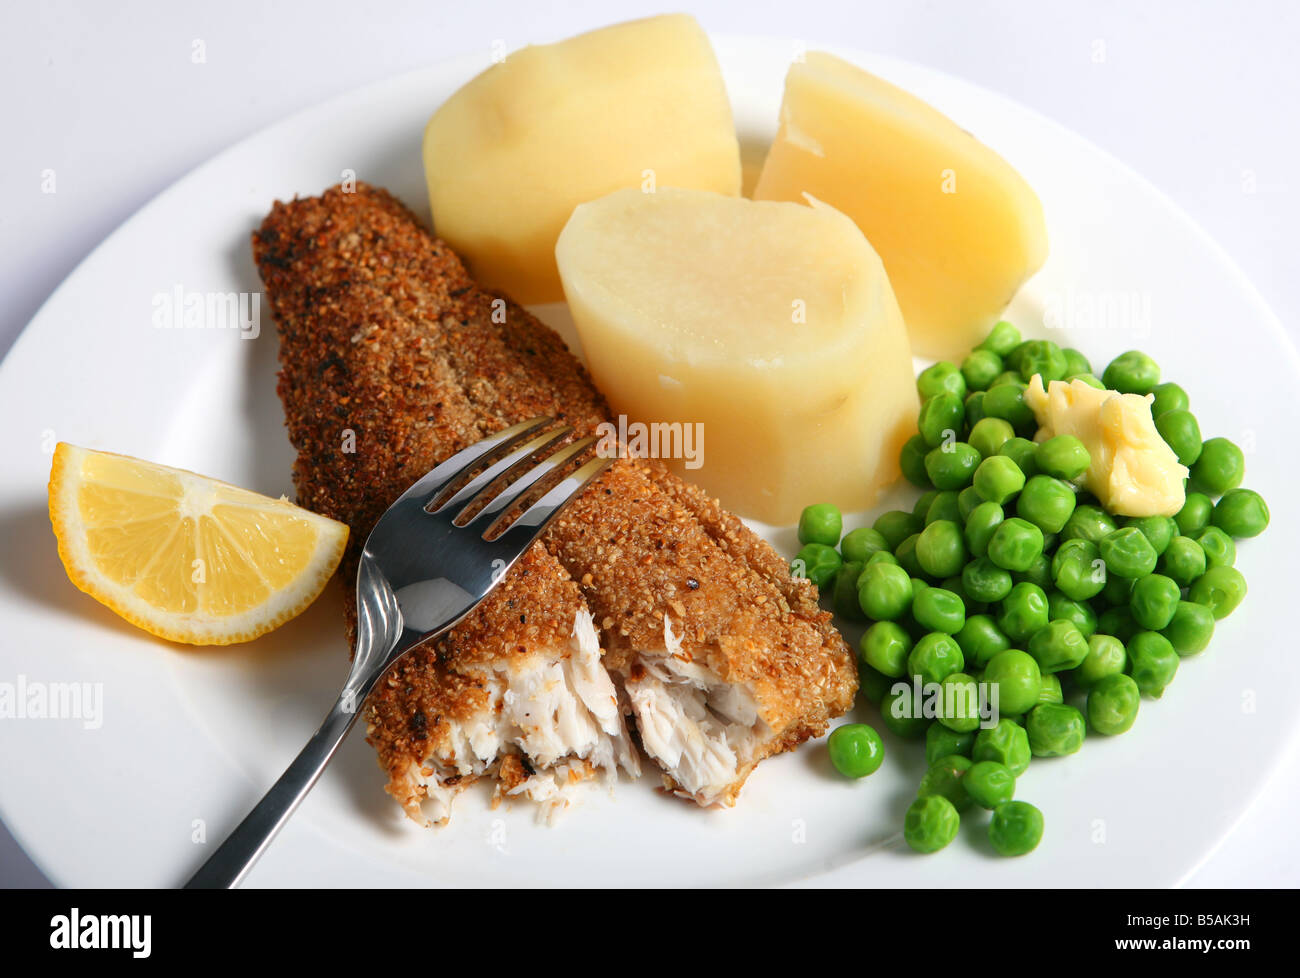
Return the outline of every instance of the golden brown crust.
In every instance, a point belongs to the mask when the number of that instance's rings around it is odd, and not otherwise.
[[[608,416],[607,404],[557,335],[509,299],[476,287],[451,249],[424,231],[409,211],[387,192],[361,184],[351,194],[334,187],[319,197],[276,204],[254,237],[254,253],[281,337],[279,390],[297,457],[294,472],[299,504],[349,524],[353,531],[342,580],[354,579],[357,556],[373,524],[393,500],[440,459],[506,426],[537,415],[552,415],[586,435]],[[665,612],[684,641],[725,679],[755,683],[778,732],[764,755],[796,746],[850,706],[857,681],[851,656],[806,582],[791,581],[782,558],[716,502],[655,463],[618,462],[526,554],[487,601],[442,641],[409,657],[371,699],[367,738],[376,746],[396,797],[410,801],[412,764],[421,763],[445,719],[472,715],[487,703],[476,671],[489,661],[565,637],[585,596],[616,667],[642,642],[662,649]],[[349,636],[354,618],[353,596],[347,587]]]

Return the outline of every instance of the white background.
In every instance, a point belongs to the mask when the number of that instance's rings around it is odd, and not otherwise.
[[[581,30],[666,9],[649,2],[571,0],[553,8],[533,2],[270,3],[232,0],[210,5],[159,2],[7,4],[0,33],[0,193],[0,353],[4,353],[44,299],[94,246],[151,197],[216,152],[287,114],[362,85],[470,50],[554,40]],[[920,62],[1014,98],[1069,126],[1133,167],[1168,194],[1228,250],[1296,338],[1295,316],[1300,310],[1300,246],[1292,232],[1300,217],[1300,180],[1293,168],[1300,153],[1300,71],[1294,50],[1300,35],[1300,6],[1285,0],[1237,0],[1231,3],[1008,0],[905,2],[734,1],[684,4],[710,31],[775,35],[874,51]],[[1300,842],[1294,835],[1294,813],[1300,806],[1300,753],[1293,744],[1290,757],[1234,833],[1193,878],[1193,886],[1294,886],[1300,883]],[[0,886],[44,885],[44,878],[0,827]],[[54,170],[58,193],[41,193],[43,172]],[[206,62],[193,64],[194,41],[202,41]],[[1169,812],[1159,818],[1196,818],[1196,812]]]

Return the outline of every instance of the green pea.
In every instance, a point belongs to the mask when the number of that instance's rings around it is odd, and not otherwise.
[[[995,808],[988,829],[990,844],[998,854],[1008,858],[1024,855],[1034,850],[1042,839],[1044,820],[1040,810],[1026,801],[1008,801]]]
[[[1079,381],[1095,389],[1105,390],[1105,384],[1092,373],[1080,373],[1071,375],[1066,378],[1067,382]]]
[[[858,596],[862,611],[870,618],[879,621],[895,620],[910,608],[913,598],[913,586],[911,578],[903,567],[881,562],[867,564],[858,580]],[[871,663],[884,672],[889,672],[876,663]]]
[[[924,438],[918,433],[907,440],[901,449],[899,459],[900,469],[905,478],[914,485],[923,489],[930,486],[930,481],[925,469],[925,456],[929,450]]]
[[[970,483],[976,469],[982,460],[978,451],[968,444],[961,442],[952,442],[932,449],[926,456],[925,463],[927,474],[934,486],[942,490],[959,490]]]
[[[969,393],[965,401],[965,416],[967,431],[986,416],[983,408],[984,390]]]
[[[1204,441],[1199,457],[1191,467],[1190,478],[1197,486],[1206,490],[1209,495],[1219,496],[1240,485],[1244,476],[1245,464],[1244,454],[1238,446],[1227,438],[1217,437]]]
[[[1000,504],[1006,503],[1021,491],[1025,485],[1025,476],[1019,467],[1010,458],[995,455],[984,459],[977,468],[973,477],[973,489],[983,500]]]
[[[1034,632],[1029,641],[1028,652],[1038,664],[1042,673],[1055,673],[1075,668],[1086,658],[1089,648],[1087,640],[1072,621],[1062,619],[1048,622],[1045,626]]]
[[[865,573],[865,567],[874,563],[881,562],[887,563],[898,566],[898,561],[896,557],[886,549],[872,554],[868,559],[863,569]]]
[[[1063,619],[1072,622],[1086,638],[1091,636],[1097,629],[1097,615],[1086,601],[1073,599],[1058,590],[1054,589],[1048,593],[1049,621]]]
[[[931,488],[921,493],[918,497],[911,511],[913,516],[921,521],[922,526],[926,521],[926,515],[936,499],[943,495],[939,490]]]
[[[1034,756],[1063,756],[1077,752],[1082,746],[1086,733],[1086,723],[1083,715],[1077,708],[1064,704],[1043,703],[1031,710],[1026,719],[1026,729],[1031,751]]]
[[[983,678],[984,683],[997,689],[997,706],[1002,716],[1011,716],[1027,712],[1037,704],[1041,690],[1041,670],[1036,660],[1025,652],[1015,649],[1009,649],[993,655],[984,669]]]
[[[1131,729],[1140,707],[1140,692],[1138,684],[1131,676],[1120,673],[1113,673],[1098,679],[1088,692],[1086,706],[1089,723],[1094,730],[1104,735],[1118,735]]]
[[[1013,583],[1030,583],[1040,588],[1045,592],[1053,587],[1054,582],[1051,577],[1051,559],[1045,551],[1035,557],[1028,568],[1020,572],[1013,572]],[[1045,548],[1051,545],[1045,541]]]
[[[1269,524],[1270,516],[1268,508],[1262,497],[1251,489],[1235,488],[1225,493],[1213,509],[1212,518],[1213,525],[1223,530],[1234,538],[1249,538],[1259,535]]]
[[[1035,416],[1025,400],[1023,383],[1006,383],[992,385],[987,392],[983,402],[983,407],[986,417],[1002,419],[1009,422],[1017,432],[1031,432],[1036,424]]]
[[[880,532],[871,528],[861,527],[848,532],[840,542],[840,549],[843,559],[847,562],[864,564],[873,554],[890,549],[888,542]]]
[[[889,687],[893,684],[893,679],[881,673],[877,670],[865,664],[859,664],[858,669],[860,692],[871,702],[878,705],[889,691]]]
[[[1010,593],[1013,584],[1010,573],[994,564],[986,557],[979,557],[967,563],[962,573],[963,588],[974,600],[985,603],[991,603],[1002,600]]]
[[[1203,548],[1192,537],[1178,536],[1171,541],[1164,554],[1160,557],[1157,565],[1160,573],[1171,579],[1180,587],[1187,587],[1204,573],[1207,567],[1207,557]]]
[[[1179,584],[1170,577],[1160,574],[1151,574],[1136,581],[1130,597],[1130,610],[1138,624],[1144,629],[1158,631],[1166,627],[1172,619],[1181,597]]]
[[[888,677],[897,678],[905,675],[908,656],[912,649],[913,643],[909,634],[902,626],[893,621],[878,621],[864,632],[858,644],[862,662]]]
[[[1034,633],[1048,624],[1048,601],[1042,588],[1029,582],[1023,582],[1014,585],[1010,593],[1001,603],[998,624],[1001,630],[1014,642],[1027,641]]]
[[[865,614],[861,609],[858,597],[858,580],[864,567],[861,562],[847,562],[842,564],[836,573],[831,587],[832,607],[835,614],[848,621],[859,622],[867,620]]]
[[[923,527],[923,522],[911,513],[901,510],[893,510],[883,514],[874,521],[873,528],[884,537],[890,551],[896,550],[900,543],[909,536],[919,532]]]
[[[954,637],[963,653],[964,664],[971,663],[982,670],[995,655],[1010,648],[1010,642],[991,617],[982,614],[969,616],[961,630]]]
[[[1123,527],[1112,532],[1102,539],[1098,545],[1099,553],[1106,566],[1107,573],[1128,578],[1140,578],[1154,571],[1158,560],[1156,551],[1144,534],[1136,527]]]
[[[931,794],[916,799],[909,807],[905,815],[903,835],[906,842],[914,850],[921,853],[933,853],[947,846],[956,836],[959,828],[960,816],[953,804],[941,795]]]
[[[1037,461],[1040,469],[1045,475],[1071,481],[1081,477],[1091,464],[1090,454],[1080,439],[1072,435],[1059,435],[1048,439],[1038,446]]]
[[[839,773],[848,778],[858,779],[874,773],[880,768],[884,758],[884,745],[877,731],[867,724],[852,723],[838,726],[828,737],[828,752],[833,765]]]
[[[941,685],[939,724],[958,732],[973,732],[979,727],[981,720],[979,704],[979,690],[974,678],[965,673],[959,672],[946,676]]]
[[[1021,437],[1016,437],[1004,443],[999,450],[998,454],[1011,459],[1021,471],[1026,479],[1031,478],[1039,473],[1039,468],[1037,460],[1037,445],[1028,439]]]
[[[1168,639],[1180,656],[1192,655],[1203,651],[1208,645],[1214,633],[1215,617],[1210,607],[1190,601],[1180,601],[1168,625],[1162,630],[1162,634]]]
[[[974,509],[985,501],[973,485],[965,488],[958,493],[958,522],[964,526]]]
[[[1153,359],[1140,351],[1132,350],[1121,354],[1108,365],[1102,375],[1102,380],[1107,388],[1125,393],[1130,393],[1144,395],[1151,392],[1159,383],[1160,369]]]
[[[1207,567],[1221,566],[1231,566],[1235,563],[1236,555],[1236,546],[1231,536],[1217,526],[1209,526],[1197,532],[1192,539],[1198,543],[1205,555]]]
[[[1064,697],[1062,685],[1058,676],[1054,674],[1043,674],[1041,682],[1038,704],[1059,704],[1064,702]]]
[[[1005,715],[992,727],[981,729],[976,738],[971,757],[976,764],[982,761],[994,761],[1007,767],[1015,777],[1019,777],[1028,768],[1031,758],[1031,751],[1025,729]]]
[[[1226,617],[1242,602],[1248,590],[1244,576],[1233,566],[1219,566],[1210,568],[1190,586],[1188,597],[1191,601],[1209,608],[1216,620]]]
[[[843,563],[839,554],[833,547],[816,543],[809,543],[802,548],[791,565],[790,573],[792,578],[806,578],[820,589],[832,581]]]
[[[1024,387],[1024,383],[1020,378],[1018,371],[1014,370],[1005,370],[989,385],[989,389],[1008,384]]]
[[[1053,584],[1067,597],[1079,601],[1091,599],[1101,592],[1107,581],[1106,566],[1100,555],[1098,547],[1087,539],[1075,538],[1061,543],[1052,559],[1051,570]]]
[[[1076,506],[1075,493],[1069,484],[1060,479],[1045,475],[1037,475],[1027,481],[1017,500],[1016,511],[1018,516],[1036,525],[1044,534],[1061,532]]]
[[[1177,523],[1170,517],[1160,516],[1150,516],[1139,518],[1131,518],[1126,521],[1126,525],[1139,529],[1151,544],[1158,556],[1163,554],[1171,541],[1178,533]]]
[[[1209,524],[1215,508],[1213,500],[1208,496],[1199,492],[1188,492],[1183,506],[1174,518],[1182,535],[1190,536]]]
[[[1060,347],[1050,340],[1031,340],[1021,345],[1014,357],[1013,367],[1018,370],[1022,380],[1027,383],[1035,375],[1041,376],[1044,386],[1053,380],[1062,380],[1069,371],[1069,364]]]
[[[1014,798],[1016,778],[1006,766],[995,761],[982,761],[973,764],[965,774],[962,783],[970,799],[984,809],[992,810]]]
[[[1082,374],[1091,374],[1092,368],[1090,363],[1086,356],[1076,349],[1067,347],[1061,349],[1066,361],[1066,379]]]
[[[970,807],[971,801],[963,784],[965,775],[972,766],[971,758],[958,754],[941,758],[929,766],[918,787],[917,797],[938,796],[945,798],[961,813]]]
[[[1095,633],[1088,639],[1088,653],[1073,674],[1076,682],[1084,689],[1091,689],[1106,677],[1123,673],[1127,665],[1127,654],[1124,644],[1114,635]]]
[[[919,433],[927,445],[932,449],[941,445],[954,442],[961,436],[965,418],[964,399],[953,393],[941,393],[924,401],[921,407],[918,419]]]
[[[949,591],[961,599],[968,614],[986,609],[986,603],[977,600],[968,593],[964,586],[961,575],[953,575],[941,581],[939,587],[943,590]]]
[[[1020,331],[1011,323],[1004,320],[995,324],[986,338],[975,348],[992,352],[1001,357],[1005,357],[1022,342]]]
[[[966,391],[965,381],[958,367],[950,361],[939,361],[921,372],[917,379],[917,388],[921,399],[925,400],[943,393],[952,393],[964,398]]]
[[[1141,629],[1127,606],[1115,606],[1100,614],[1098,621],[1098,631],[1103,634],[1112,635],[1126,643]]]
[[[1174,410],[1189,410],[1190,400],[1185,390],[1177,384],[1170,382],[1165,382],[1158,385],[1151,390],[1154,397],[1151,407],[1152,416],[1157,419],[1164,413]]]
[[[917,740],[924,736],[925,732],[931,721],[924,716],[921,701],[910,683],[896,682],[885,695],[880,705],[882,721],[886,728],[903,740]]]
[[[992,562],[1009,571],[1027,571],[1043,552],[1043,534],[1041,529],[1025,519],[1014,517],[999,522],[987,542],[987,555]]]
[[[1117,525],[1112,517],[1102,508],[1088,504],[1082,504],[1077,506],[1060,532],[1061,543],[1074,539],[1082,539],[1097,544],[1103,537],[1117,529]]]
[[[949,490],[937,492],[926,512],[923,521],[927,527],[934,522],[942,520],[956,523],[960,521],[959,493]]]
[[[800,544],[815,543],[833,547],[839,544],[842,526],[842,517],[840,511],[833,505],[824,503],[808,506],[802,511],[798,524],[797,534]]]
[[[969,391],[982,391],[1003,371],[1003,362],[1001,356],[990,350],[976,348],[962,361],[961,372]]]
[[[1165,688],[1173,681],[1178,665],[1179,658],[1170,641],[1158,632],[1150,631],[1140,631],[1127,642],[1127,652],[1130,673],[1142,693],[1157,698],[1161,697]]]
[[[1131,595],[1134,580],[1113,575],[1106,578],[1106,583],[1099,597],[1100,602],[1107,607],[1122,605],[1126,611]]]
[[[985,502],[975,508],[967,518],[965,525],[964,537],[968,552],[973,556],[983,556],[987,554],[988,545],[995,532],[1004,519],[1004,512],[999,504],[992,502]]]
[[[918,578],[925,574],[918,561],[915,550],[920,534],[916,532],[900,543],[894,553],[900,566],[913,578]]]
[[[961,528],[957,523],[944,518],[931,523],[922,530],[916,544],[916,556],[923,570],[935,578],[943,578],[959,574],[967,559],[965,544]]]
[[[953,730],[941,723],[933,723],[926,729],[925,744],[925,751],[927,767],[944,758],[954,755],[969,757],[973,749],[976,736],[975,730],[961,731]]]
[[[1202,450],[1201,432],[1196,418],[1187,410],[1174,409],[1163,413],[1155,419],[1155,426],[1161,437],[1177,457],[1180,464],[1190,466],[1198,460]]]
[[[965,606],[961,597],[950,591],[940,587],[930,587],[914,596],[912,607],[913,618],[922,626],[931,631],[952,634],[958,633],[965,623]]]
[[[921,682],[939,684],[950,675],[961,671],[964,667],[964,658],[959,645],[950,635],[932,631],[920,638],[914,646],[908,658],[907,669],[909,675],[920,678]]]
[[[972,427],[967,440],[985,459],[995,455],[1005,443],[1015,437],[1015,431],[1009,422],[1001,418],[985,417]]]

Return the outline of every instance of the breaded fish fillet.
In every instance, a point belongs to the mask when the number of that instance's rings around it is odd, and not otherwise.
[[[517,793],[547,794],[549,787],[525,788],[545,768],[553,785],[591,769],[633,771],[636,757],[624,758],[622,734],[595,705],[606,688],[594,673],[614,678],[622,708],[635,718],[642,743],[674,789],[702,804],[731,803],[755,763],[821,732],[851,706],[857,683],[852,658],[807,581],[792,581],[780,556],[715,502],[656,463],[625,460],[612,467],[569,507],[482,606],[447,638],[408,660],[370,700],[367,733],[390,777],[389,789],[411,813],[424,794],[441,800],[467,780],[492,771]],[[505,426],[542,413],[564,419],[579,435],[591,433],[609,416],[604,400],[556,334],[507,298],[476,288],[455,256],[388,193],[360,184],[352,194],[333,188],[320,197],[276,205],[254,238],[254,251],[281,337],[280,392],[298,459],[294,469],[300,504],[350,524],[357,549],[387,505],[440,459]],[[473,731],[499,727],[511,680],[523,684],[524,663],[558,663],[569,701],[581,703],[603,736],[587,736],[552,719],[554,742],[540,754],[518,732],[466,749]],[[346,583],[355,571],[356,549],[343,564]],[[582,625],[588,609],[593,613],[600,638]]]
[[[475,289],[455,255],[420,229],[406,209],[388,194],[362,186],[352,195],[333,188],[322,197],[275,205],[252,242],[280,339],[280,395],[297,457],[293,476],[301,504],[349,524],[356,532],[342,565],[349,644],[355,639],[355,570],[365,538],[386,507],[440,459],[520,419],[548,413],[563,419],[570,404],[581,426],[604,414],[604,403],[558,337],[508,302]],[[486,602],[441,641],[412,652],[372,695],[366,707],[367,736],[389,778],[388,790],[413,818],[446,821],[454,794],[483,775],[505,775],[499,790],[545,801],[547,810],[564,801],[564,786],[588,775],[640,771],[585,603],[561,565],[538,543],[528,550]]]

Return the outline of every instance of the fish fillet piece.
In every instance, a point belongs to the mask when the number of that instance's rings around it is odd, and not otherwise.
[[[611,785],[620,768],[636,777],[640,762],[627,730],[614,686],[601,661],[602,652],[590,614],[572,580],[544,549],[531,549],[470,618],[440,642],[418,648],[398,664],[367,704],[367,735],[390,778],[388,789],[412,819],[446,823],[455,793],[486,775],[495,775],[497,797],[522,796],[539,803],[546,818],[568,804],[571,786],[599,774]]]
[[[347,523],[355,533],[342,565],[349,644],[355,639],[355,579],[360,550],[379,516],[408,486],[444,457],[519,419],[548,413],[564,420],[563,401],[586,418],[602,416],[605,404],[557,336],[504,299],[476,289],[455,255],[421,229],[409,212],[387,193],[361,185],[353,195],[334,188],[322,196],[276,205],[254,237],[254,253],[279,332],[281,369],[278,387],[296,457],[293,476],[301,504]],[[640,767],[584,601],[570,576],[541,544],[534,544],[481,606],[447,636],[412,653],[371,696],[365,708],[367,736],[389,778],[387,789],[413,819],[446,822],[454,795],[479,778],[496,778],[498,794],[532,798],[548,815],[564,805],[572,784],[599,775],[611,780],[620,768],[635,777]]]
[[[611,467],[595,487],[561,513],[546,535],[547,544],[578,581],[604,637],[605,663],[623,689],[644,749],[661,768],[670,789],[703,805],[732,804],[755,764],[825,732],[828,719],[850,709],[858,686],[850,652],[816,602],[816,592],[805,581],[793,582],[776,552],[699,490],[683,482],[658,463],[639,462]]]
[[[652,461],[624,460],[611,467],[549,528],[488,601],[433,650],[421,650],[368,706],[369,737],[390,777],[389,791],[406,805],[454,790],[494,770],[501,793],[515,791],[538,771],[527,748],[514,745],[493,766],[473,746],[428,750],[428,744],[465,744],[473,730],[488,744],[509,741],[486,715],[497,691],[506,699],[496,667],[515,656],[539,669],[565,641],[582,649],[582,627],[535,636],[519,650],[507,639],[513,613],[566,620],[556,596],[535,592],[525,575],[565,573],[594,619],[604,653],[600,663],[670,788],[702,805],[731,804],[756,763],[820,733],[851,706],[857,683],[852,657],[808,581],[794,581],[778,554],[708,496]],[[442,458],[505,426],[543,413],[561,417],[580,435],[595,433],[610,411],[559,337],[520,307],[471,283],[456,257],[383,190],[360,186],[276,206],[255,238],[255,252],[281,336],[281,395],[298,457],[295,474],[300,503],[349,523],[359,545],[390,501]],[[551,767],[552,783],[581,776],[591,755],[631,771],[615,734],[597,750],[570,738],[566,759]],[[338,447],[344,430],[356,434],[353,454]],[[441,724],[459,725],[431,738],[426,731]],[[575,666],[569,685],[583,705]],[[353,553],[344,565],[345,582],[356,565]],[[518,600],[502,611],[503,592]],[[587,708],[599,726],[605,715]]]

